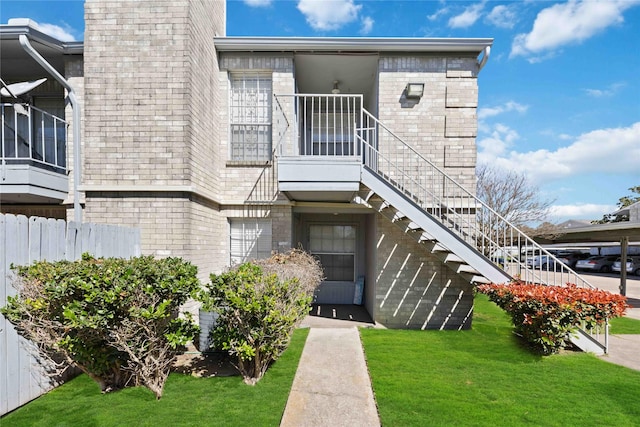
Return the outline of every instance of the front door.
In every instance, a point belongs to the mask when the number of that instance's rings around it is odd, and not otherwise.
[[[309,251],[319,259],[324,270],[325,280],[321,285],[316,295],[316,303],[344,304],[352,304],[355,290],[356,260],[356,246],[357,226],[348,224],[310,224],[308,232],[309,240]]]

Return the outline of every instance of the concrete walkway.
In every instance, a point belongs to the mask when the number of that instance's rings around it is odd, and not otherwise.
[[[379,419],[358,330],[354,327],[344,328],[320,328],[312,327],[307,338],[280,426],[287,427],[357,426],[367,427],[380,425]]]

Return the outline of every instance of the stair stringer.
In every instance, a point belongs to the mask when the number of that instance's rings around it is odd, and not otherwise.
[[[427,232],[441,245],[464,261],[482,276],[493,283],[506,283],[512,280],[511,276],[484,256],[478,251],[448,229],[420,207],[381,178],[363,166],[361,173],[361,182],[376,194],[402,213],[414,223]]]

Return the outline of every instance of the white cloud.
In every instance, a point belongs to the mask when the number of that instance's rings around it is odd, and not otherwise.
[[[486,107],[478,109],[478,117],[480,120],[484,119],[508,112],[513,111],[520,113],[525,113],[529,107],[527,105],[523,105],[513,101],[509,101],[503,105],[492,107]]]
[[[493,8],[490,13],[486,16],[486,20],[491,24],[497,27],[511,29],[515,24],[517,20],[517,16],[513,6],[498,5]]]
[[[516,168],[527,176],[532,182],[541,183],[578,175],[591,173],[638,174],[638,159],[640,159],[640,121],[628,127],[595,130],[578,136],[573,143],[568,146],[552,151],[545,149],[521,153],[514,151],[507,152],[507,148],[511,147],[513,140],[508,132],[495,130],[489,138],[478,141],[479,148],[478,159],[508,169]]]
[[[344,25],[357,19],[362,6],[354,4],[353,0],[300,0],[298,3],[298,9],[305,17],[309,25],[316,30],[325,31],[338,29]]]
[[[251,7],[265,7],[271,5],[272,1],[273,0],[243,0],[245,4],[246,4]]]
[[[19,18],[13,18],[8,20],[8,25],[29,25],[33,26],[40,31],[58,40],[67,42],[68,41],[75,41],[76,39],[72,33],[73,29],[69,26],[65,24],[64,27],[58,25],[47,23],[39,23],[29,19]]]
[[[619,90],[626,85],[623,83],[615,83],[610,85],[604,89],[584,89],[585,92],[590,96],[598,98],[603,97],[609,97],[615,95]]]
[[[372,30],[375,22],[372,18],[367,16],[363,18],[361,24],[362,24],[360,32],[361,35],[365,35],[369,34]]]
[[[551,217],[560,218],[583,219],[583,218],[590,219],[599,219],[604,215],[614,211],[617,209],[615,205],[589,204],[576,204],[574,205],[554,205],[550,207],[548,213]]]
[[[497,159],[507,155],[508,149],[513,146],[515,142],[520,138],[518,133],[514,130],[502,124],[496,124],[488,137],[478,140],[477,144],[479,148],[478,157],[478,163],[489,163],[493,162]]]
[[[468,6],[461,14],[455,16],[450,18],[447,25],[451,28],[466,28],[472,26],[480,17],[482,13],[484,6],[484,2]]]
[[[434,14],[426,16],[429,21],[434,21],[443,16],[449,13],[449,8],[445,6],[446,7],[442,7],[435,12]]]
[[[539,12],[530,33],[517,35],[512,44],[511,57],[518,56],[532,57],[554,51],[565,45],[579,43],[595,35],[610,26],[622,23],[624,19],[622,13],[628,8],[640,3],[640,0],[622,0],[586,1],[569,0],[568,2],[556,4]],[[532,61],[539,61],[541,58],[533,58]]]

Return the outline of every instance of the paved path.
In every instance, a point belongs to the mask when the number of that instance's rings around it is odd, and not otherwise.
[[[609,335],[609,348],[607,354],[600,356],[601,359],[606,361],[640,371],[640,335]]]
[[[369,376],[358,331],[355,327],[345,328],[320,328],[312,327],[307,338],[280,426],[285,427],[360,426],[364,427],[380,425]]]

